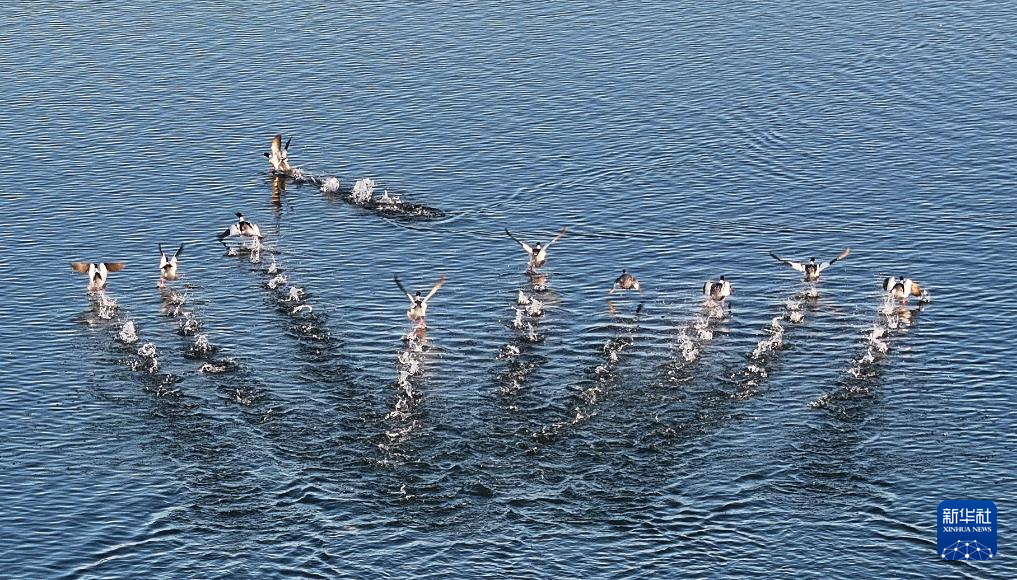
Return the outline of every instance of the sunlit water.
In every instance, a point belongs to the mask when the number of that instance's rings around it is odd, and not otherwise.
[[[0,15],[1,178],[0,300],[0,564],[8,577],[380,576],[783,576],[802,569],[817,576],[1013,576],[1015,425],[1012,345],[1015,341],[1014,181],[1017,8],[1004,3],[644,3],[587,7],[586,3],[306,5],[253,2],[221,8],[169,2],[146,6],[11,4]],[[999,508],[1000,560],[974,565],[936,560],[935,509],[941,499],[992,499]],[[847,245],[852,255],[826,272],[816,294],[766,253],[831,259]],[[890,275],[911,275],[933,294],[931,305],[886,309],[879,282]],[[551,249],[545,280],[525,277],[526,255],[503,232],[545,243],[566,223],[570,232]],[[124,260],[102,297],[86,297],[85,279],[67,266],[77,260]],[[272,180],[263,153],[276,132],[294,137],[288,155],[306,179]],[[414,292],[448,278],[431,302],[426,330],[413,330],[395,274]],[[239,211],[262,227],[262,244],[227,250],[216,239]],[[178,281],[157,289],[158,245],[185,244]],[[734,283],[730,307],[703,307],[702,283],[723,274]],[[639,277],[645,292],[607,295],[622,267]]]

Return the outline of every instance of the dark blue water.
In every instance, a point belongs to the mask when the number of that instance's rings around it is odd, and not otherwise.
[[[648,576],[1012,577],[1017,448],[1013,361],[1015,297],[1013,173],[1017,163],[1017,9],[1002,2],[655,3],[596,7],[570,2],[505,6],[406,3],[209,5],[165,2],[154,6],[18,3],[0,13],[0,138],[8,152],[0,170],[0,270],[4,277],[0,331],[0,566],[12,577]],[[942,499],[993,499],[999,509],[999,559],[970,565],[936,558],[936,507]],[[293,137],[289,160],[316,177],[339,177],[344,192],[324,195],[316,182],[273,183],[262,154],[277,131]],[[357,208],[344,195],[363,176],[402,200],[441,209],[444,216],[425,219]],[[544,242],[567,223],[570,231],[551,251],[546,291],[536,292],[524,273],[526,257],[502,230]],[[108,284],[114,312],[94,310],[70,261],[126,261]],[[406,300],[390,278],[425,291],[443,274],[448,281],[431,302],[426,339],[407,340]],[[909,275],[931,292],[933,303],[884,315],[880,282],[887,275]],[[238,210],[262,226],[261,254],[228,256],[215,239]],[[816,294],[766,253],[830,259],[848,245],[852,255],[826,272]],[[157,289],[159,244],[186,244],[176,302]],[[721,274],[735,283],[729,314],[703,307],[702,283]],[[606,298],[622,267],[638,275],[646,292]],[[519,291],[543,302],[543,316],[516,315]]]

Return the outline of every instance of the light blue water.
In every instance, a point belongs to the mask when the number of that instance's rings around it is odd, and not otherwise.
[[[156,6],[15,4],[0,14],[0,140],[9,147],[0,174],[0,270],[5,276],[0,326],[0,566],[14,577],[515,576],[1013,576],[1016,419],[1013,392],[1014,297],[1015,37],[1017,8],[980,1],[939,3],[660,3],[596,7],[570,2],[516,6],[371,3],[356,6],[162,3]],[[337,176],[347,189],[365,175],[404,200],[442,209],[445,217],[427,220],[379,215],[291,180],[275,195],[262,154],[277,131],[293,137],[289,160],[318,176]],[[936,559],[935,508],[943,499],[993,499],[999,510],[999,560],[974,565]],[[551,251],[543,317],[522,317],[540,341],[512,327],[518,291],[533,295],[521,250],[502,231],[545,242],[565,223],[570,231]],[[98,317],[69,261],[124,260],[128,269],[111,275],[108,293],[119,305],[111,320]],[[881,279],[908,274],[931,292],[934,302],[908,320],[881,317]],[[397,272],[409,287],[426,291],[443,273],[448,281],[431,302],[425,352],[407,342],[406,300],[390,280]],[[260,225],[266,237],[260,263],[227,255],[215,239],[238,210]],[[802,299],[799,275],[766,255],[831,258],[848,245],[853,253],[824,274],[817,299]],[[187,245],[181,260],[183,305],[168,304],[157,289],[158,243]],[[736,285],[730,314],[706,321],[701,284],[724,274]],[[622,267],[638,275],[646,292],[605,300]],[[126,346],[115,339],[130,320],[139,338]],[[886,329],[884,354],[867,339],[874,327]],[[271,289],[273,259],[287,280]],[[217,350],[194,354],[199,334]],[[286,302],[291,286],[306,296]],[[207,362],[225,372],[197,372]]]

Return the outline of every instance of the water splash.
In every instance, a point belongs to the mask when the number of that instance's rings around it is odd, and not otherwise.
[[[124,344],[132,344],[138,340],[138,334],[136,330],[134,322],[131,320],[127,320],[123,325],[118,335],[117,339]]]
[[[111,320],[115,317],[118,307],[117,301],[112,297],[108,295],[103,291],[99,291],[95,296],[93,301],[97,317],[104,320]]]
[[[373,200],[373,194],[375,183],[373,179],[365,177],[357,180],[350,194],[351,201],[355,204],[362,205],[372,204]]]
[[[319,189],[322,193],[329,194],[336,194],[341,192],[341,185],[340,181],[337,177],[331,176],[322,181]]]

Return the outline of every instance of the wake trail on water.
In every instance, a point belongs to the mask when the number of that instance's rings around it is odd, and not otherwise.
[[[595,364],[583,373],[585,380],[577,386],[569,400],[565,418],[545,425],[531,433],[531,438],[537,443],[546,444],[556,441],[590,420],[597,415],[598,406],[607,396],[611,388],[620,381],[617,371],[622,359],[622,354],[630,349],[634,343],[643,309],[643,304],[639,304],[632,316],[622,316],[617,314],[613,305],[609,301],[609,306],[616,321],[610,326],[614,327],[612,334],[599,348],[599,356]]]
[[[809,403],[809,407],[815,409],[835,409],[837,403],[874,396],[877,383],[885,368],[886,360],[892,345],[899,336],[905,335],[917,321],[918,316],[927,307],[927,302],[922,302],[915,308],[898,305],[894,299],[886,296],[876,312],[875,320],[862,331],[860,339],[860,350],[844,373],[838,389],[824,393]]]

